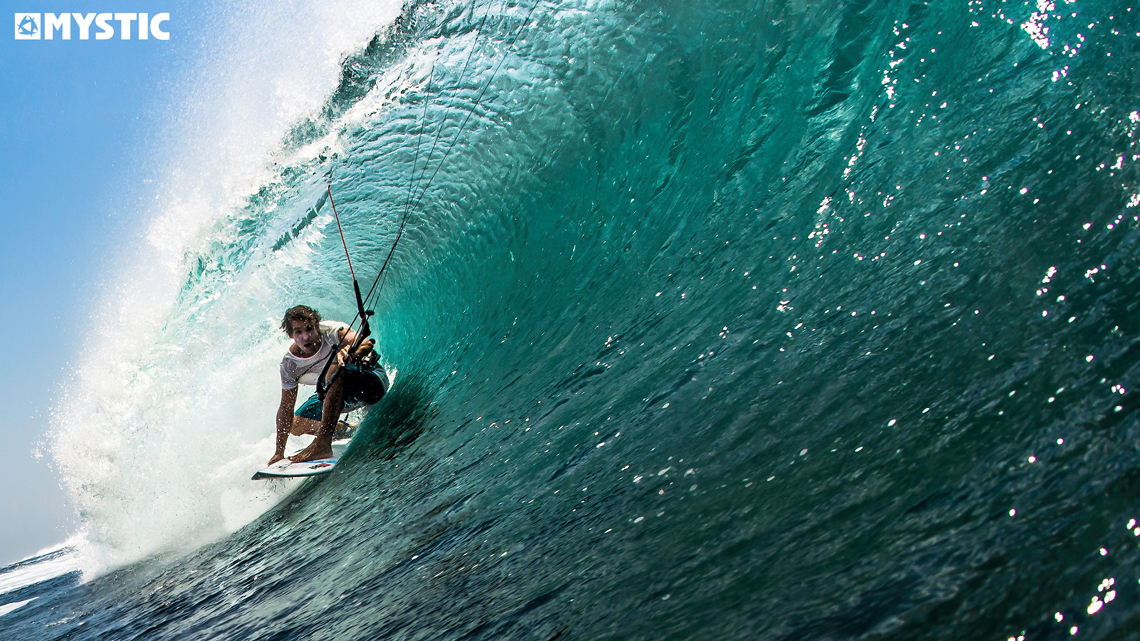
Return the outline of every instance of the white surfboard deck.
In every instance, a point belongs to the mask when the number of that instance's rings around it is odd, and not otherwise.
[[[310,461],[294,463],[287,458],[257,472],[253,475],[252,480],[258,480],[268,478],[288,478],[314,476],[330,472],[335,466],[351,439],[339,439],[332,442],[334,458],[321,459]]]
[[[325,474],[333,470],[337,462],[351,441],[351,438],[332,440],[333,457],[329,458],[295,463],[286,458],[255,473],[250,480],[259,480],[271,478],[294,478],[314,476]],[[388,376],[389,383],[387,388],[389,391],[396,377],[397,370],[393,369],[389,372],[385,370]]]

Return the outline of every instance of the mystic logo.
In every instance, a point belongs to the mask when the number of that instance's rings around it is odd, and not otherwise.
[[[108,40],[115,37],[116,31],[114,22],[118,23],[119,40],[131,40],[133,36],[139,40],[155,39],[160,40],[170,40],[170,32],[164,29],[163,23],[169,22],[171,14],[164,12],[152,15],[145,13],[63,13],[59,14],[47,13],[15,13],[15,40],[53,40],[57,36],[63,40],[71,40],[73,20],[77,28],[79,40],[90,40],[91,26],[97,27],[94,40]]]
[[[19,40],[36,40],[40,39],[40,31],[39,24],[40,18],[39,14],[15,13],[15,38]]]

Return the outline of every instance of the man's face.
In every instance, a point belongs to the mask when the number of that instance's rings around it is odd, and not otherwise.
[[[321,341],[319,329],[314,323],[308,320],[295,320],[290,322],[290,335],[302,356],[311,356],[317,353],[321,346]]]

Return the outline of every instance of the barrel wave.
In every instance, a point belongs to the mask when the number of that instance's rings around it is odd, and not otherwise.
[[[269,161],[273,175],[181,247],[179,284],[110,383],[91,373],[78,384],[94,415],[60,414],[52,449],[86,522],[86,544],[103,569],[0,616],[0,628],[30,639],[789,639],[1128,638],[1140,620],[1139,410],[1133,386],[1140,384],[1140,182],[1136,173],[1140,12],[1121,2],[668,2],[523,2],[416,2],[344,62],[339,85],[321,109],[294,125]],[[247,479],[271,455],[282,310],[299,302],[346,322],[356,315],[350,273],[325,190],[330,185],[357,276],[368,294],[406,215],[406,227],[372,296],[374,336],[386,367],[400,370],[390,394],[370,411],[337,470],[320,480],[264,485]],[[177,463],[191,466],[190,478],[159,473]]]

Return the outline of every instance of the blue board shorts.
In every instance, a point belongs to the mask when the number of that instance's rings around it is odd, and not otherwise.
[[[387,383],[387,376],[382,368],[377,367],[376,371],[359,368],[355,365],[348,365],[340,375],[344,377],[346,386],[345,403],[342,413],[347,412],[376,403],[385,395]],[[295,415],[320,422],[323,415],[323,401],[315,393],[295,410]]]

